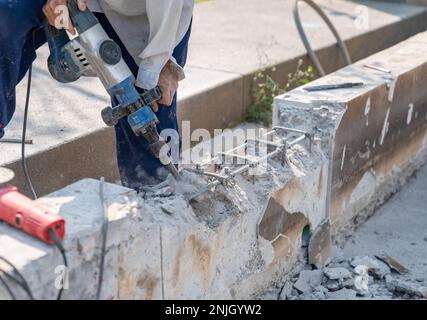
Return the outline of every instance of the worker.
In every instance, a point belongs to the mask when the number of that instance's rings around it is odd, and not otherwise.
[[[171,129],[179,132],[176,112],[177,104],[176,93],[179,81],[185,77],[183,69],[186,62],[188,43],[190,35],[194,0],[77,0],[79,9],[84,11],[88,8],[92,10],[109,36],[122,48],[123,58],[135,76],[137,89],[153,89],[157,84],[162,92],[162,100],[152,106],[160,122],[157,130]],[[64,19],[56,19],[65,12],[59,6],[67,5],[67,0],[0,0],[0,140],[4,135],[4,130],[14,114],[16,101],[15,88],[27,72],[36,57],[36,50],[47,41],[42,27],[45,17],[52,26],[65,29],[74,34],[72,23],[58,26],[58,21],[64,22]],[[115,127],[118,166],[123,186],[138,189],[143,185],[153,185],[165,180],[167,173],[160,161],[153,156],[145,139],[134,134],[126,119],[122,119]]]

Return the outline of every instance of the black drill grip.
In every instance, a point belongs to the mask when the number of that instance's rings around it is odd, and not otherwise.
[[[81,11],[78,6],[77,0],[68,0],[68,8],[70,17],[78,33],[82,33],[88,30],[99,23],[97,19],[93,13],[88,9],[84,10],[86,11]]]
[[[115,126],[121,118],[128,116],[131,112],[127,107],[129,106],[122,106],[120,105],[113,108],[112,107],[108,107],[102,110],[101,114],[103,119],[104,123],[109,126]],[[145,106],[150,106],[154,102],[159,101],[162,97],[161,91],[159,87],[155,87],[154,89],[148,90],[142,90],[142,93],[139,89],[143,108]]]
[[[150,105],[154,102],[156,102],[162,99],[162,95],[161,91],[159,87],[155,87],[154,89],[149,90],[145,90],[140,94],[144,105]]]

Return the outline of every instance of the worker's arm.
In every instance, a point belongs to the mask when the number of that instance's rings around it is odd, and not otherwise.
[[[51,25],[59,29],[63,29],[64,28],[72,34],[74,35],[75,33],[74,27],[70,19],[65,17],[68,15],[68,11],[66,12],[63,11],[60,6],[68,9],[67,5],[69,0],[48,0],[44,6],[43,11],[50,25]],[[86,10],[88,2],[88,0],[77,0],[78,6],[81,11]],[[67,15],[64,17],[63,15]]]
[[[184,73],[182,68],[176,62],[172,55],[174,50],[180,39],[177,39],[178,35],[183,34],[179,28],[188,27],[189,23],[182,21],[182,15],[184,0],[146,0],[147,14],[150,26],[150,30],[149,41],[147,46],[140,56],[142,60],[136,84],[140,87],[146,89],[151,89],[158,85],[162,92],[163,97],[160,104],[171,105],[174,96],[178,87],[178,82],[184,78]]]

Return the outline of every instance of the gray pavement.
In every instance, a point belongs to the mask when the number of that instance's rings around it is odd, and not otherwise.
[[[349,258],[358,255],[373,255],[381,252],[385,252],[392,256],[409,269],[410,274],[413,279],[417,278],[426,279],[427,271],[427,164],[410,179],[406,185],[381,207],[377,211],[374,216],[361,226],[348,241],[343,250],[344,256]]]

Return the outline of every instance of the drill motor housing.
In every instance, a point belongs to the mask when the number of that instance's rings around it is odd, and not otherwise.
[[[169,155],[170,149],[166,142],[159,134],[157,129],[158,119],[150,105],[162,98],[161,92],[158,87],[144,91],[140,94],[135,85],[135,78],[122,56],[120,46],[113,41],[107,34],[93,13],[88,8],[84,11],[79,10],[76,0],[69,0],[68,5],[70,16],[74,26],[79,35],[71,40],[65,30],[57,30],[45,21],[45,31],[51,53],[48,59],[48,64],[51,75],[60,82],[65,83],[75,81],[82,76],[98,77],[117,106],[105,108],[101,114],[104,122],[109,126],[114,126],[123,118],[127,117],[127,121],[137,137],[141,135],[147,140],[152,154],[166,166],[178,180],[179,174]]]
[[[58,215],[54,214],[48,210],[32,200],[20,193],[16,187],[10,186],[0,187],[0,220],[31,235],[48,244],[53,244],[53,240],[49,234],[49,230],[53,230],[59,239],[63,241],[65,234],[65,220]]]
[[[149,105],[161,98],[161,91],[157,88],[140,94],[134,84],[135,78],[123,58],[120,46],[111,40],[94,15],[90,10],[79,11],[76,0],[68,0],[68,6],[70,15],[73,23],[79,35],[71,40],[65,30],[59,30],[49,25],[46,20],[44,27],[50,51],[50,55],[48,59],[48,68],[53,78],[62,83],[74,82],[82,76],[98,77],[111,97],[118,105],[114,108],[108,107],[102,111],[102,118],[108,126],[115,126],[121,118],[128,117],[128,121],[135,134],[144,135],[155,128],[159,121]]]

